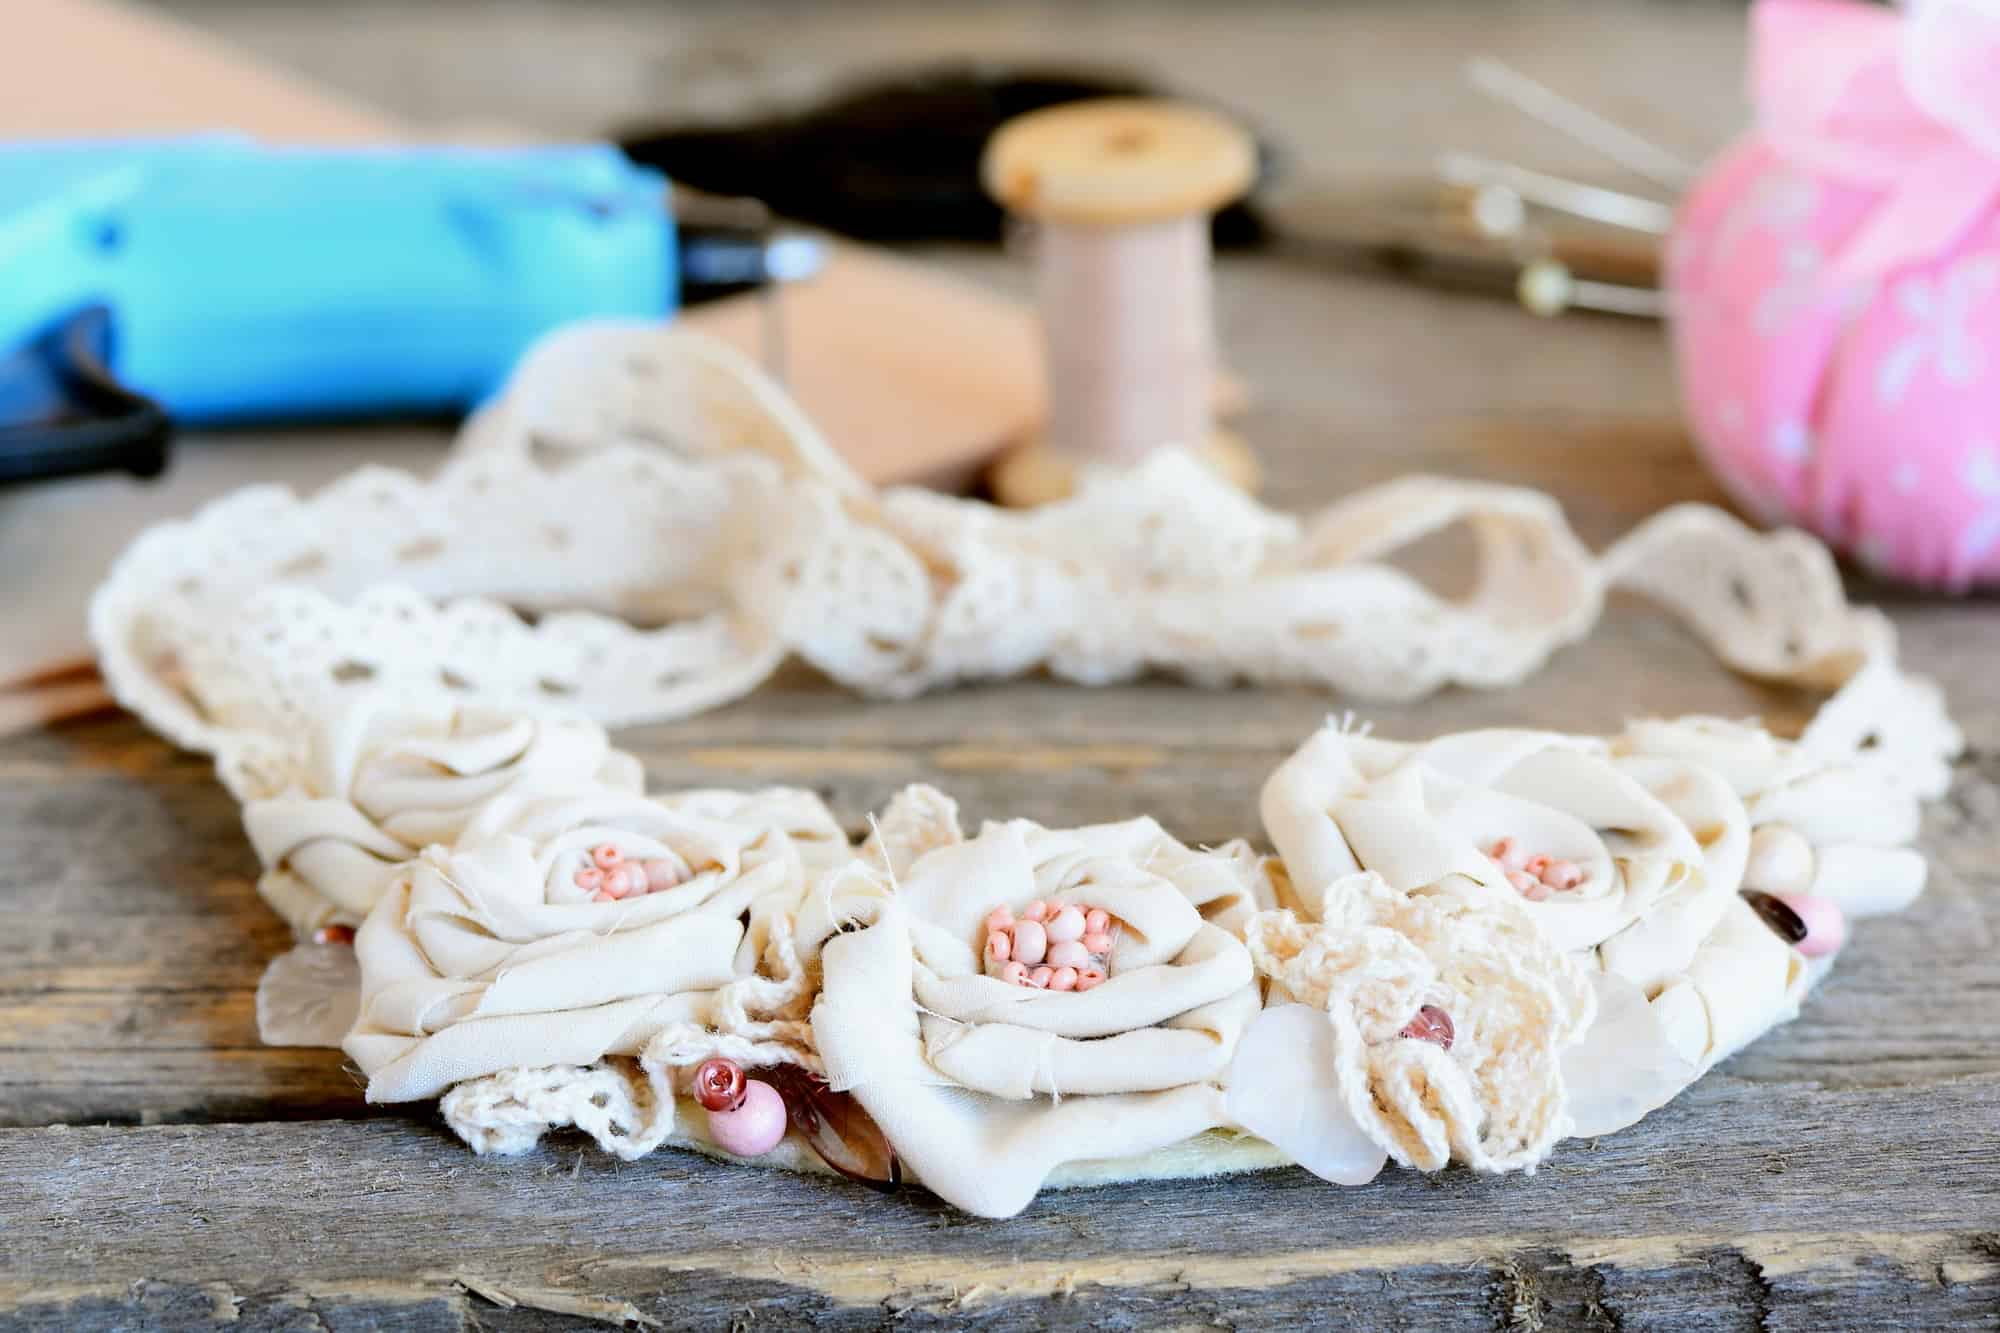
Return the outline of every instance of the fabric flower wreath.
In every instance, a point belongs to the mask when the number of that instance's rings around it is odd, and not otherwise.
[[[946,1201],[983,1216],[1012,1216],[1065,1163],[1138,1156],[1227,1124],[1221,1082],[1241,1033],[1259,1011],[1262,999],[1249,954],[1233,929],[1270,898],[1263,863],[1240,842],[1206,853],[1179,844],[1150,819],[1056,831],[1025,821],[991,824],[967,841],[947,818],[949,802],[917,792],[893,806],[867,854],[845,873],[823,878],[800,911],[799,947],[823,974],[811,1024],[829,1082],[861,1102],[910,1172]],[[1059,986],[1049,958],[1060,945],[1078,945],[1103,974],[1097,984]]]
[[[308,765],[282,793],[246,804],[243,822],[265,870],[257,885],[262,895],[303,939],[330,925],[358,925],[386,888],[399,865],[431,843],[454,840],[478,806],[501,793],[601,787],[634,794],[641,789],[643,772],[637,759],[611,746],[603,729],[587,719],[554,713],[461,706],[445,692],[425,699],[402,691],[364,691],[322,722],[311,739]]]
[[[810,1063],[809,985],[790,948],[789,920],[807,883],[807,863],[785,824],[803,825],[814,839],[838,830],[822,806],[814,818],[805,793],[699,794],[687,804],[730,813],[722,818],[600,787],[560,796],[509,795],[487,803],[452,846],[434,845],[400,871],[356,937],[362,985],[359,1017],[342,1046],[368,1077],[367,1098],[378,1103],[446,1096],[446,1118],[478,1151],[522,1152],[554,1124],[577,1123],[622,1157],[648,1152],[674,1131],[674,1081],[688,1082],[687,1067],[718,1053],[763,1063]],[[511,1089],[518,1083],[539,1089],[532,1102]],[[618,1095],[607,1113],[606,1085]]]

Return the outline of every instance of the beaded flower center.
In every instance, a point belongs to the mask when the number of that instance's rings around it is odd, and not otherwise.
[[[1006,906],[995,907],[985,920],[986,937],[983,955],[986,973],[1010,984],[1057,991],[1087,991],[1107,980],[1109,956],[1116,936],[1116,924],[1106,910],[1082,904],[1060,904],[1038,899],[1027,904],[1018,917]]]
[[[573,881],[578,887],[592,893],[592,902],[609,902],[674,888],[691,878],[685,867],[676,860],[661,858],[629,860],[615,844],[601,843],[590,850],[588,863],[574,872]]]
[[[1586,880],[1586,873],[1573,861],[1530,853],[1511,838],[1502,837],[1486,849],[1486,855],[1504,870],[1510,883],[1526,900],[1538,902],[1547,900],[1553,892],[1577,891]]]

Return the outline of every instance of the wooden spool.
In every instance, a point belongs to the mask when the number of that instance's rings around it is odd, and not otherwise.
[[[989,142],[981,168],[987,190],[1013,215],[1031,220],[1037,227],[1036,274],[1048,386],[1048,411],[1040,434],[1001,457],[988,476],[995,496],[1008,505],[1033,505],[1069,494],[1077,467],[1090,462],[1133,465],[1156,447],[1189,446],[1234,484],[1254,489],[1256,462],[1242,441],[1215,428],[1212,405],[1215,368],[1209,215],[1246,192],[1256,176],[1256,151],[1252,137],[1230,122],[1201,108],[1144,99],[1102,99],[1050,108],[1010,121]]]

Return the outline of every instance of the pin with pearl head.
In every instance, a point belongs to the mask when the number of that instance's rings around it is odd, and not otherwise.
[[[1253,490],[1257,479],[1255,460],[1241,440],[1217,430],[1212,416],[1216,361],[1212,308],[1210,215],[1246,192],[1256,176],[1256,151],[1252,137],[1223,117],[1196,107],[1149,99],[1102,99],[1049,108],[1011,120],[990,139],[981,164],[986,189],[1013,217],[1033,223],[1037,304],[1041,316],[1048,402],[1040,433],[1003,456],[988,475],[995,497],[1007,505],[1036,505],[1071,493],[1078,468],[1091,463],[1130,467],[1158,447],[1187,446],[1231,483]]]

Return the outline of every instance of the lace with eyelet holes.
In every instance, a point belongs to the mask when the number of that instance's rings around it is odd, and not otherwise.
[[[1038,668],[1090,685],[1166,669],[1201,684],[1304,681],[1368,699],[1411,699],[1452,684],[1491,688],[1516,683],[1592,625],[1608,588],[1633,588],[1667,604],[1740,671],[1829,687],[1891,650],[1892,635],[1878,614],[1847,608],[1831,558],[1802,534],[1758,535],[1716,510],[1686,504],[1660,514],[1593,560],[1547,496],[1523,489],[1414,476],[1355,494],[1304,520],[1263,508],[1173,450],[1133,468],[1085,475],[1075,498],[1023,514],[907,489],[870,494],[776,386],[729,350],[688,333],[610,325],[557,333],[527,357],[502,399],[469,422],[450,460],[433,479],[368,467],[304,500],[276,487],[250,487],[135,541],[92,601],[92,635],[115,697],[179,745],[216,753],[222,778],[240,797],[279,789],[301,761],[291,739],[333,696],[370,685],[449,689],[470,701],[510,706],[558,702],[614,726],[687,717],[748,693],[793,654],[860,691],[890,697]],[[1456,523],[1476,534],[1480,569],[1468,598],[1447,601],[1386,563],[1397,550]]]

